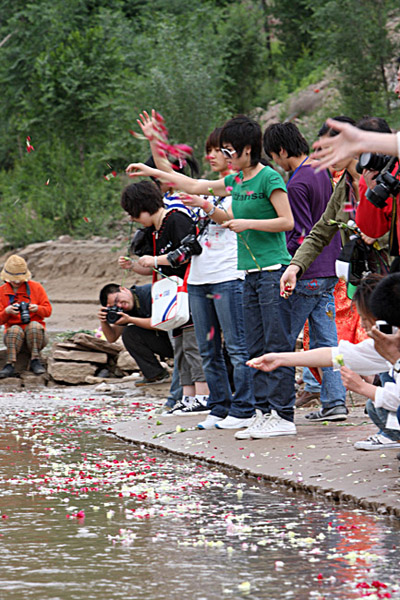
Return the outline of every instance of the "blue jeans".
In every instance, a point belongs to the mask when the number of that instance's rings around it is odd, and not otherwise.
[[[383,408],[379,408],[375,406],[372,400],[368,399],[366,405],[366,409],[370,418],[378,428],[383,435],[387,437],[393,441],[400,441],[400,430],[390,429],[386,428],[386,423],[389,411]]]
[[[322,347],[331,347],[337,345],[337,333],[335,321],[335,308],[333,291],[337,281],[337,277],[329,277],[310,280],[298,280],[293,298],[293,312],[292,329],[293,339],[296,340],[306,320],[309,319],[310,337],[310,349]],[[332,367],[322,367],[321,403],[323,408],[331,408],[344,405],[346,392],[341,380],[340,371],[334,371]]]
[[[179,370],[176,361],[174,361],[174,366],[170,388],[168,397],[165,403],[165,406],[173,408],[177,402],[182,399],[183,392],[182,387],[179,380]]]
[[[243,309],[243,281],[238,279],[214,284],[188,285],[191,312],[200,353],[203,363],[203,368],[210,391],[208,403],[212,415],[222,417],[229,415],[239,418],[248,418],[254,414],[254,400],[252,382],[251,369],[245,364],[249,357],[246,345],[244,330]],[[236,394],[232,394],[222,348],[221,330],[224,338],[225,345],[233,367],[233,376]]]
[[[244,310],[246,339],[249,352],[251,358],[256,357],[268,352],[282,352],[294,350],[294,343],[291,333],[291,315],[292,297],[285,301],[280,295],[280,279],[286,266],[276,271],[260,271],[246,274],[244,290]],[[268,373],[263,371],[253,370],[253,378],[256,407],[264,413],[269,413],[273,408],[282,418],[293,422],[295,398],[294,377],[295,371],[293,367],[281,367]]]
[[[314,392],[320,393],[321,389],[321,386],[312,373],[309,368],[305,367],[304,366],[303,371],[302,378],[305,385],[304,386],[305,391],[316,393]]]

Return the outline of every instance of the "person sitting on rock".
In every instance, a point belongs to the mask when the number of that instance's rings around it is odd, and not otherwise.
[[[0,379],[16,375],[15,366],[18,353],[21,351],[24,341],[31,355],[30,370],[37,375],[43,374],[46,370],[40,361],[40,352],[45,346],[47,342],[45,330],[45,319],[51,315],[52,308],[46,293],[41,284],[31,280],[31,275],[26,262],[23,258],[17,255],[12,255],[7,259],[1,272],[0,277],[5,283],[0,288],[0,325],[5,325],[4,343],[7,349],[6,358],[6,364],[0,372]]]

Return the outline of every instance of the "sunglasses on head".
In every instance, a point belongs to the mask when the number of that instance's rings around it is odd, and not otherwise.
[[[225,158],[232,158],[236,152],[236,150],[230,150],[226,148],[221,147],[220,149]]]

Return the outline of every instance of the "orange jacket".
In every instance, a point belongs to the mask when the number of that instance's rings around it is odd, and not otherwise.
[[[19,287],[15,295],[10,283],[6,283],[0,287],[0,325],[4,324],[6,329],[13,325],[19,325],[24,329],[27,325],[21,324],[20,315],[7,314],[5,310],[10,304],[19,303],[23,301],[32,304],[38,305],[38,312],[30,312],[31,321],[37,321],[45,327],[44,319],[51,316],[52,308],[46,293],[44,289],[40,283],[33,281],[28,281],[30,294],[28,296],[26,284],[22,283]]]

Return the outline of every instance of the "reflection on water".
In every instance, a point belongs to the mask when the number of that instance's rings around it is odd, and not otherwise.
[[[28,397],[0,396],[0,527],[2,551],[0,555],[0,598],[10,600],[138,599],[157,600],[175,599],[214,600],[235,598],[274,599],[288,598],[305,599],[399,598],[397,546],[399,531],[397,523],[360,511],[351,511],[259,484],[248,483],[204,466],[129,446],[101,432],[98,425],[125,418],[134,418],[150,408],[130,401],[106,398]]]

